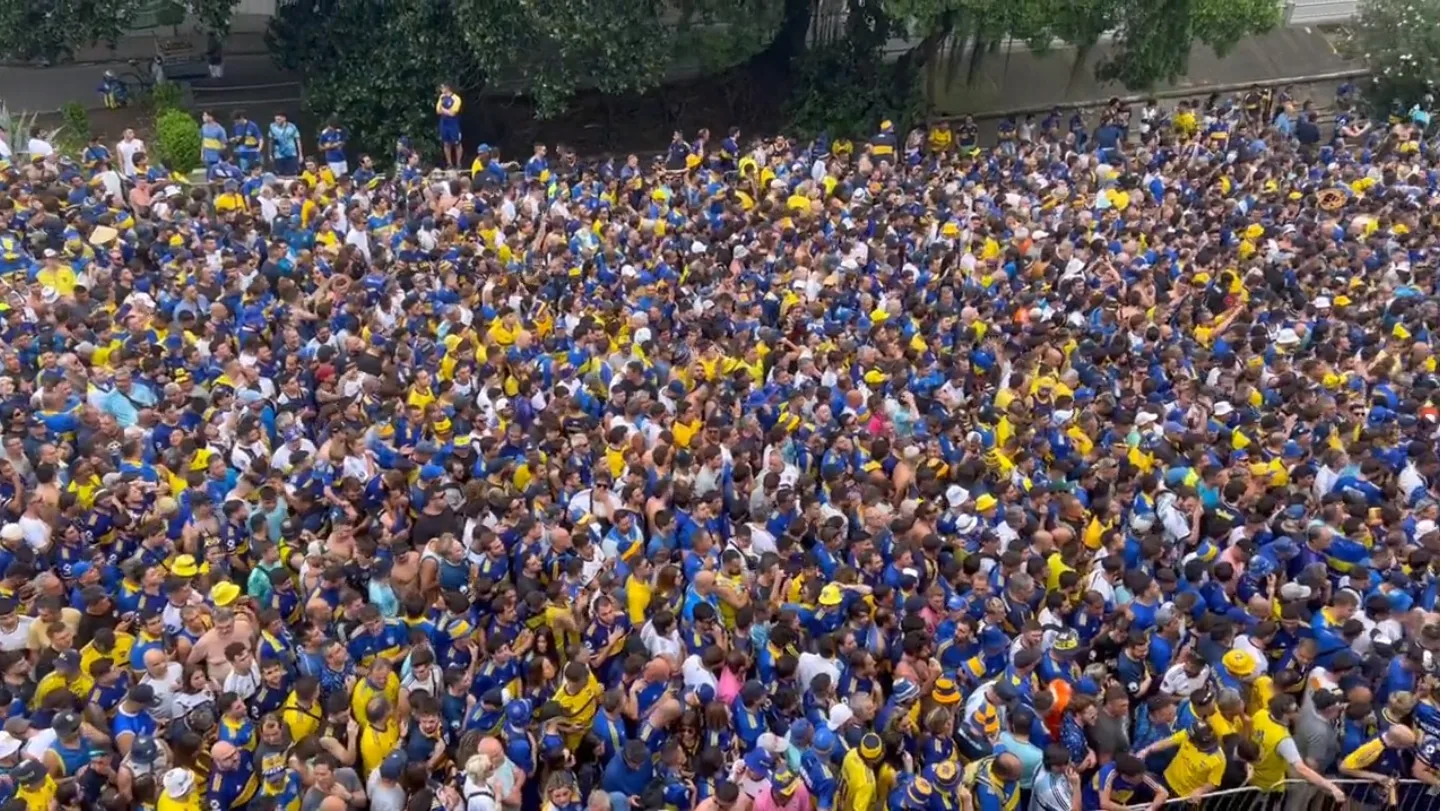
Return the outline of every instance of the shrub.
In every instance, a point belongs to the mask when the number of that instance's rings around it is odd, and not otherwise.
[[[72,101],[62,105],[61,112],[65,131],[71,136],[82,141],[88,141],[91,131],[88,113],[84,105],[78,102]]]
[[[150,90],[149,102],[156,117],[169,110],[179,110],[183,108],[183,95],[180,86],[173,82],[166,81],[158,83]]]
[[[187,173],[199,166],[201,162],[201,136],[198,122],[186,112],[172,109],[161,113],[156,120],[156,145],[157,155],[162,164],[172,172]]]

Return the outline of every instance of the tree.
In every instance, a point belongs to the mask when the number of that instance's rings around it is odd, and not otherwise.
[[[1371,68],[1371,81],[1365,90],[1371,102],[1383,113],[1397,106],[1405,109],[1420,102],[1428,110],[1433,104],[1424,104],[1427,96],[1436,97],[1438,76],[1441,72],[1441,60],[1438,56],[1438,21],[1441,17],[1441,4],[1436,0],[1362,0],[1350,47],[1361,54]]]
[[[1280,5],[1273,0],[1116,0],[1105,18],[1115,21],[1115,53],[1098,66],[1097,75],[1101,80],[1118,81],[1131,90],[1147,90],[1158,83],[1175,81],[1187,72],[1190,49],[1195,41],[1209,46],[1220,56],[1224,56],[1245,36],[1267,32],[1281,21]]]
[[[357,144],[373,151],[388,152],[400,136],[436,137],[434,107],[439,83],[448,82],[463,93],[479,86],[482,72],[459,34],[459,19],[450,0],[305,0],[283,5],[267,30],[267,44],[273,57],[281,67],[301,73],[306,86],[307,107],[323,117],[334,117],[350,129]]]
[[[919,41],[910,55],[926,79],[926,99],[933,104],[939,79],[953,80],[963,66],[967,68],[967,81],[973,79],[984,58],[1009,39],[1042,51],[1059,42],[1076,48],[1074,70],[1079,70],[1090,54],[1109,34],[1111,54],[1097,66],[1097,78],[1138,90],[1176,79],[1186,72],[1191,44],[1201,41],[1223,56],[1245,36],[1267,31],[1280,21],[1280,8],[1274,0],[886,0],[886,10]]]
[[[113,45],[126,30],[138,6],[138,0],[3,0],[0,4],[0,57],[21,60],[61,61],[73,57],[75,51],[103,41]]]
[[[668,27],[660,20],[661,4],[656,0],[453,0],[459,20],[484,20],[484,24],[460,25],[465,42],[491,84],[526,91],[535,102],[538,113],[546,118],[562,111],[579,86],[590,83],[607,93],[647,90],[662,80],[670,57]]]
[[[543,118],[564,111],[577,91],[595,89],[608,94],[642,91],[659,86],[678,51],[699,59],[702,69],[715,71],[762,52],[777,36],[790,5],[755,0],[651,0],[306,0],[282,5],[266,36],[273,56],[282,67],[302,73],[308,105],[315,114],[339,118],[363,147],[388,149],[398,135],[434,135],[434,94],[440,82],[448,82],[465,96],[469,107],[479,103],[478,93],[528,95]]]

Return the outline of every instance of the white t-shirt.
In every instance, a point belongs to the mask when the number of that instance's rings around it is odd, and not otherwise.
[[[498,811],[499,805],[490,786],[477,786],[468,775],[464,784],[462,793],[466,803],[465,807],[466,811]]]
[[[11,652],[25,650],[27,646],[29,633],[34,618],[25,616],[18,616],[19,621],[15,629],[9,632],[0,631],[0,651]]]
[[[116,151],[120,158],[120,171],[127,176],[133,176],[135,172],[133,158],[136,154],[145,152],[145,146],[143,141],[137,138],[129,141],[122,140],[117,143]]]
[[[24,747],[24,756],[38,760],[43,760],[44,754],[58,738],[58,734],[52,729],[44,729],[38,731],[28,739]]]
[[[187,710],[176,710],[176,698],[183,673],[183,666],[176,662],[167,662],[165,676],[158,678],[152,677],[148,673],[140,679],[140,683],[150,685],[157,699],[156,705],[150,712],[157,721],[168,721]]]
[[[718,682],[715,676],[708,670],[704,666],[699,655],[693,654],[685,659],[682,665],[682,671],[685,687],[691,691],[708,684],[713,690],[718,689]]]
[[[1161,692],[1173,696],[1188,697],[1203,686],[1209,681],[1210,673],[1209,666],[1203,668],[1199,675],[1192,677],[1186,673],[1184,664],[1178,663],[1169,668],[1162,679],[1161,686]]]

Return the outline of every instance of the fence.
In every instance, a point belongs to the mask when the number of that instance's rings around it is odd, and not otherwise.
[[[1202,811],[1371,811],[1375,809],[1398,809],[1402,811],[1436,811],[1441,800],[1436,789],[1417,780],[1407,779],[1398,781],[1394,798],[1388,797],[1385,791],[1369,781],[1348,779],[1333,780],[1348,796],[1344,802],[1338,803],[1329,795],[1305,781],[1292,779],[1286,781],[1284,792],[1265,792],[1251,786],[1208,793],[1198,804],[1177,798],[1169,799],[1162,807],[1162,811],[1187,811],[1198,808]],[[1146,811],[1150,805],[1130,805],[1130,811]]]

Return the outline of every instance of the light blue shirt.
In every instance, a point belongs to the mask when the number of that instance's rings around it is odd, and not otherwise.
[[[128,396],[117,389],[110,390],[104,397],[101,403],[102,410],[113,416],[122,428],[130,427],[138,423],[138,413],[141,408],[153,406],[156,402],[155,395],[146,387],[138,383],[132,383]]]
[[[993,749],[994,753],[998,755],[1005,752],[1013,753],[1021,761],[1021,775],[1018,782],[1022,790],[1028,790],[1032,788],[1034,778],[1043,761],[1043,752],[1037,747],[1028,741],[1018,741],[1010,731],[1003,731]]]
[[[271,140],[273,156],[277,158],[297,158],[300,139],[300,134],[295,124],[288,121],[282,126],[272,122],[269,128],[269,136]]]

